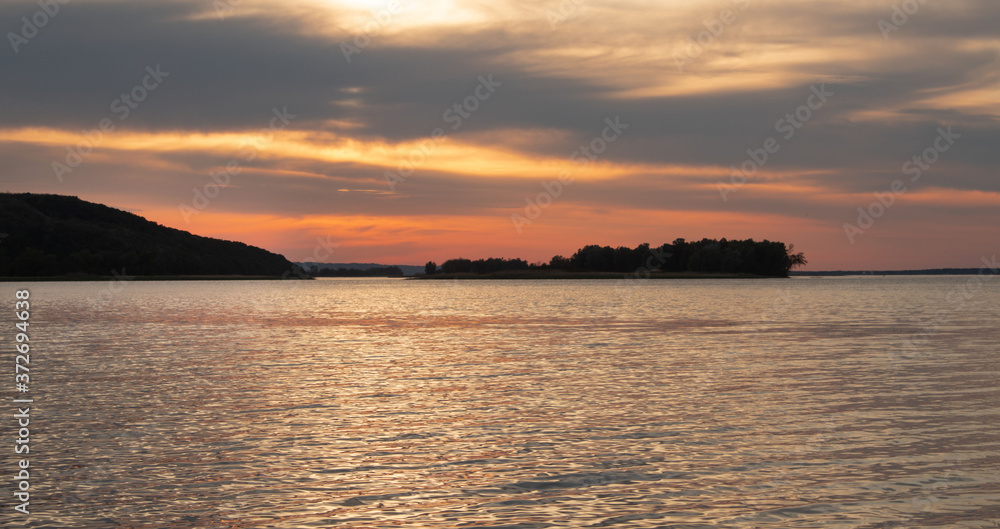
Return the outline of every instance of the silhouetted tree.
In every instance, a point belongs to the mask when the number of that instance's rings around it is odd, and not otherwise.
[[[428,261],[425,265],[424,270],[425,275],[433,275],[437,273],[437,264],[433,261]]]
[[[571,268],[572,264],[570,260],[560,255],[556,255],[551,259],[549,264],[550,268],[562,270],[567,270]]]
[[[441,266],[441,271],[444,273],[472,273],[472,260],[460,258],[458,259],[452,259],[444,262]]]
[[[805,266],[808,262],[803,253],[801,252],[793,254],[794,249],[794,245],[789,245],[786,252],[787,256],[787,264],[786,276],[788,271],[789,271],[793,268],[800,266]]]

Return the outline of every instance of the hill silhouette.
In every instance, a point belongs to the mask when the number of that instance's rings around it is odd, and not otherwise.
[[[46,194],[22,194],[0,193],[0,276],[17,277],[46,277],[83,274],[105,276],[113,274],[126,274],[134,276],[213,275],[286,276],[298,269],[283,256],[242,243],[198,236],[184,231],[163,226],[134,214],[70,196]]]

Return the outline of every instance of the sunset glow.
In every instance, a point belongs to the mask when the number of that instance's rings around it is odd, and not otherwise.
[[[1000,242],[1000,188],[996,177],[1000,82],[999,9],[988,1],[927,2],[892,30],[893,1],[844,1],[825,7],[789,0],[490,3],[329,0],[295,4],[246,0],[209,8],[209,3],[74,2],[24,44],[7,46],[2,94],[7,114],[0,128],[4,191],[67,194],[134,212],[167,226],[264,247],[295,260],[312,260],[317,238],[339,244],[327,261],[414,264],[454,257],[517,257],[544,262],[586,244],[631,245],[708,237],[772,239],[796,244],[814,270],[974,266]],[[6,4],[3,20],[18,21],[35,6]],[[868,214],[872,225],[850,236]],[[897,179],[906,191],[891,192]]]

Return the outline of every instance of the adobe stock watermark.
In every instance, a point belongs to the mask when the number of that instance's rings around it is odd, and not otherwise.
[[[911,514],[901,521],[901,527],[926,527],[924,516],[928,513],[940,513],[944,510],[954,510],[955,505],[948,505],[949,500],[953,501],[967,494],[979,484],[973,474],[968,471],[976,469],[975,462],[961,452],[952,452],[953,456],[934,463],[935,469],[915,480],[907,480],[910,487],[907,492],[912,495],[909,500]],[[1000,527],[999,521],[991,520],[995,527]]]
[[[513,213],[509,216],[518,234],[522,234],[523,226],[529,225],[542,214],[543,210],[551,205],[564,191],[564,187],[573,183],[575,178],[572,172],[568,170],[564,170],[559,173],[558,178],[541,184],[543,191],[534,196],[525,198],[526,205],[522,213]],[[597,160],[599,155],[605,152],[609,145],[618,139],[629,125],[620,121],[620,116],[616,116],[613,120],[609,118],[604,119],[605,126],[599,135],[594,137],[589,143],[583,144],[570,155],[570,160],[584,169]]]
[[[73,146],[66,146],[67,153],[64,162],[54,161],[50,163],[56,178],[61,184],[64,180],[63,175],[71,173],[83,163],[86,156],[102,143],[106,135],[116,130],[116,125],[111,118],[106,117],[101,119],[93,129],[82,131],[84,139]],[[110,103],[110,111],[117,116],[119,121],[123,121],[129,118],[134,110],[155,90],[160,86],[165,78],[169,77],[170,73],[162,70],[158,63],[155,67],[146,66],[145,70],[147,73],[139,83]]]
[[[390,0],[385,7],[372,13],[372,18],[363,26],[361,34],[355,35],[352,40],[353,45],[346,42],[340,42],[340,49],[347,63],[351,63],[352,59],[352,55],[360,54],[363,50],[371,44],[372,38],[380,35],[382,31],[391,21],[394,15],[400,14],[400,4],[394,0]]]
[[[60,7],[68,4],[70,0],[38,0],[37,4],[41,8],[30,16],[25,16],[21,17],[22,26],[19,33],[8,32],[7,37],[15,54],[19,53],[21,47],[37,36],[42,28],[46,26],[60,11]]]
[[[728,27],[736,23],[739,14],[750,6],[750,0],[729,0],[737,6],[736,10],[729,8],[722,9],[716,17],[702,22],[706,29],[694,36],[688,38],[686,44],[680,49],[676,49],[672,54],[679,71],[683,73],[685,65],[692,62],[703,54],[706,48],[718,40]]]
[[[857,207],[858,214],[856,224],[844,223],[843,229],[850,244],[854,244],[858,236],[862,235],[896,203],[897,198],[908,191],[906,184],[902,179],[896,179],[890,185],[887,191],[873,193],[876,199],[869,204],[867,208]],[[947,130],[942,127],[937,128],[938,134],[929,147],[913,157],[902,165],[902,174],[910,176],[910,183],[916,183],[930,167],[940,159],[940,155],[947,152],[962,135],[953,132],[950,125]]]
[[[890,34],[897,31],[910,20],[910,16],[915,15],[919,10],[921,6],[925,4],[928,0],[905,0],[900,4],[894,4],[888,21],[881,19],[877,22],[877,26],[882,35],[884,40],[888,41]]]
[[[312,254],[304,261],[318,263],[329,262],[329,260],[334,254],[335,250],[341,246],[339,243],[333,241],[332,237],[328,235],[325,240],[317,235],[316,240],[317,244],[313,249]],[[282,274],[281,279],[309,279],[310,277],[302,267],[297,264],[293,263],[293,266]]]
[[[613,292],[616,297],[623,298],[626,304],[631,300],[631,295],[635,289],[651,280],[652,272],[659,270],[663,267],[674,254],[669,251],[664,251],[662,246],[660,247],[649,247],[645,262],[631,273],[625,274],[623,278],[615,281]],[[609,299],[613,296],[608,296]]]
[[[397,184],[404,182],[412,175],[417,167],[421,165],[436,151],[437,145],[447,139],[447,133],[443,127],[437,127],[431,131],[430,136],[420,141],[417,147],[412,150],[404,161],[399,162],[396,171],[385,171],[384,176],[390,191],[394,192]],[[451,130],[456,131],[463,125],[464,121],[468,119],[480,108],[481,104],[489,99],[502,84],[493,80],[493,73],[486,76],[478,76],[478,83],[471,94],[458,103],[454,104],[443,112],[442,118],[445,123],[451,124]]]
[[[554,9],[546,9],[545,15],[553,31],[559,23],[565,21],[573,15],[586,0],[560,0]]]
[[[317,244],[314,248],[310,257],[312,262],[329,262],[329,260],[334,254],[335,250],[341,246],[339,243],[333,241],[332,237],[328,235],[325,240],[321,237],[316,237]],[[279,279],[283,280],[307,280],[313,278],[300,265],[293,263],[291,267],[283,272]],[[300,288],[301,284],[299,281],[280,281],[283,287],[289,290]]]
[[[213,0],[213,7],[219,20],[223,20],[233,12],[237,6],[241,5],[243,0]]]
[[[100,304],[110,302],[114,297],[122,292],[135,280],[135,276],[127,275],[125,266],[123,267],[120,274],[117,269],[111,270],[112,279],[109,280],[106,286],[99,291],[96,297],[88,298],[88,300],[91,310],[97,309]]]
[[[998,263],[996,253],[988,258],[984,256],[981,260],[982,264],[979,268],[977,273],[956,286],[946,295],[944,300],[946,303],[938,305],[940,307],[931,318],[918,324],[922,331],[903,338],[903,352],[894,354],[890,360],[894,360],[899,356],[913,356],[929,343],[929,338],[942,330],[950,321],[954,312],[958,311],[983,290],[985,284],[993,280],[996,275],[1000,274],[1000,263]]]
[[[769,324],[788,321],[796,307],[800,305],[799,300],[790,286],[785,285],[782,289],[774,292],[766,309],[747,321],[748,326],[745,331],[734,334],[735,339],[728,353],[733,357],[749,354],[752,360],[754,355],[753,351],[760,345],[753,340],[768,339]]]
[[[724,203],[728,200],[728,194],[737,190],[746,184],[747,180],[768,162],[770,156],[778,152],[781,147],[781,142],[774,137],[769,137],[763,143],[761,147],[746,149],[748,159],[742,162],[739,167],[732,165],[729,183],[719,181],[716,186]],[[820,110],[835,93],[826,89],[825,83],[818,87],[814,85],[810,87],[812,92],[807,98],[805,103],[799,106],[792,112],[788,113],[775,123],[775,131],[782,134],[783,141],[791,140],[799,130],[810,120],[814,117],[814,112]]]
[[[179,210],[186,223],[190,223],[191,215],[199,213],[209,206],[210,201],[218,197],[221,193],[222,188],[228,186],[233,176],[239,175],[242,171],[241,162],[250,162],[257,159],[259,149],[274,139],[274,133],[285,129],[297,115],[289,113],[285,105],[281,110],[272,107],[272,116],[268,128],[261,128],[253,139],[244,141],[240,146],[236,155],[226,163],[223,170],[209,172],[211,181],[200,187],[192,187],[193,196],[190,204],[179,204]]]
[[[847,436],[843,430],[849,422],[842,414],[832,410],[824,410],[799,417],[796,423],[794,441],[770,446],[781,451],[778,460],[769,465],[766,472],[754,472],[754,476],[760,476],[755,488],[759,487],[762,491],[761,496],[752,497],[746,502],[754,507],[754,512],[729,520],[736,527],[764,527],[761,523],[774,506],[775,494],[782,495],[814,479],[808,468],[814,465],[817,458],[828,459],[821,453],[838,450]],[[723,371],[728,371],[720,382],[730,382],[739,374],[732,372],[740,368],[723,367]],[[756,367],[745,367],[741,370],[761,369],[754,374],[763,372],[768,362],[756,362]],[[726,362],[733,363],[733,358],[726,358]]]

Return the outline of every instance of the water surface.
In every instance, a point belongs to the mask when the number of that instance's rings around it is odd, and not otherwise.
[[[988,279],[966,292],[967,277],[859,277],[768,280],[587,281],[479,281],[321,280],[305,282],[30,283],[32,305],[32,501],[28,527],[244,528],[383,527],[754,527],[758,528],[997,527],[1000,519],[1000,370],[1000,279]],[[0,521],[17,527],[24,519],[7,506]],[[9,475],[17,459],[6,449],[2,461]],[[3,423],[5,440],[16,436],[10,418]],[[15,283],[0,291],[12,306]],[[8,479],[0,493],[11,498]]]

